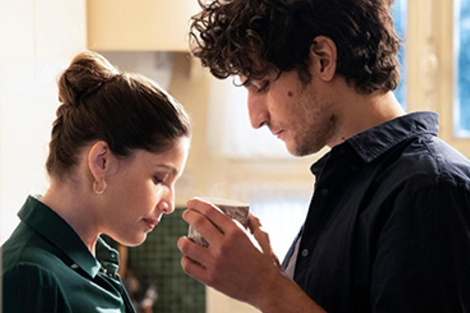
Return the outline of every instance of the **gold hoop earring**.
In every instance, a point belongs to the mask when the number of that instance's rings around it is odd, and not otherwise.
[[[103,184],[103,188],[102,190],[98,190],[97,187],[98,180],[97,182],[97,180],[93,182],[93,189],[96,194],[100,195],[104,193],[107,187],[107,184],[103,177],[101,180],[102,180]]]

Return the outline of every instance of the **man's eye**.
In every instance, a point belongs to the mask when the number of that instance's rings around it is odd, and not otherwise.
[[[259,93],[266,92],[269,88],[269,81],[267,80],[263,81],[258,85],[260,86],[256,88],[258,89],[257,92]]]

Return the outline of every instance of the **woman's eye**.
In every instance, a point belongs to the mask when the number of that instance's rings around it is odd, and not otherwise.
[[[169,175],[154,175],[153,178],[153,180],[155,184],[159,184],[164,183],[168,176]]]
[[[159,183],[163,183],[163,180],[161,178],[154,176],[153,175],[153,179],[154,183],[159,184]]]

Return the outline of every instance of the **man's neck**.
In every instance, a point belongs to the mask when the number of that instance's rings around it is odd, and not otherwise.
[[[371,95],[363,95],[352,92],[342,97],[341,107],[338,118],[340,119],[341,126],[337,137],[329,144],[330,148],[343,142],[347,139],[359,133],[403,115],[406,113],[396,98],[392,91],[385,93],[375,93]]]

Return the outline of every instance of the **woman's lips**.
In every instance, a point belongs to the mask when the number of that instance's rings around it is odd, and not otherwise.
[[[158,223],[158,220],[151,219],[147,218],[144,218],[143,220],[149,230],[153,230]]]

